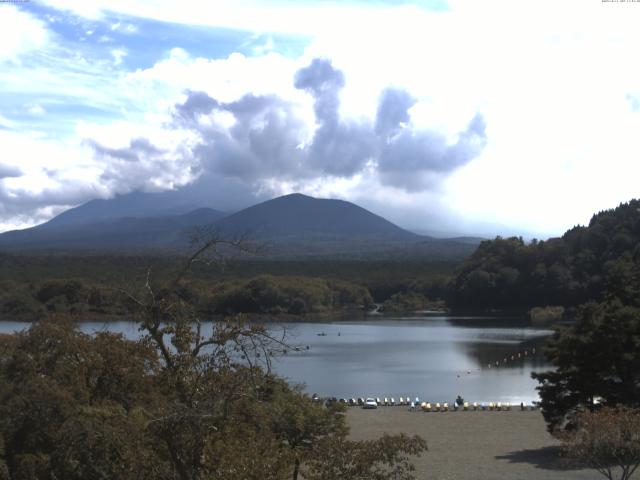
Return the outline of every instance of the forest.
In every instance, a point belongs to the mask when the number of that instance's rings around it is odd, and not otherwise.
[[[500,238],[482,242],[476,251],[456,271],[447,289],[446,296],[448,305],[474,307],[528,307],[554,305],[574,307],[591,300],[602,301],[613,296],[626,303],[635,303],[640,296],[640,201],[633,200],[616,208],[595,214],[587,226],[577,226],[567,231],[562,237],[541,241],[534,240],[527,243],[521,238]]]
[[[412,306],[421,307],[430,298],[444,298],[446,284],[455,265],[451,262],[359,261],[300,261],[268,260],[257,257],[250,259],[227,260],[224,265],[194,265],[193,274],[181,284],[182,294],[196,305],[201,315],[212,317],[232,313],[280,315],[318,315],[347,310],[368,310],[376,303],[398,304],[395,299],[407,292],[416,292],[420,301]],[[106,255],[84,256],[5,255],[0,255],[0,318],[33,320],[50,313],[63,313],[86,319],[107,319],[131,316],[135,308],[122,290],[144,281],[149,271],[156,278],[170,278],[182,258],[171,256],[120,256]]]

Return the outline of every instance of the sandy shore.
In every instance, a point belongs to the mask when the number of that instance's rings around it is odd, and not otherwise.
[[[375,410],[364,410],[358,407],[350,407],[347,416],[353,439],[371,439],[379,437],[383,432],[393,434],[397,433],[418,434],[427,440],[429,451],[414,461],[417,471],[417,478],[433,480],[474,480],[497,479],[523,480],[598,479],[604,477],[592,470],[580,470],[570,467],[558,457],[558,442],[547,433],[540,411],[523,411],[518,410],[495,412],[453,412],[439,413],[409,412],[406,407],[381,407]]]

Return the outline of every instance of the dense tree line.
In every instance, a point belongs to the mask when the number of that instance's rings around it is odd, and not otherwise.
[[[593,216],[588,226],[572,228],[559,238],[525,243],[522,238],[503,238],[482,242],[477,250],[457,271],[448,288],[447,302],[454,306],[495,307],[526,307],[548,305],[576,306],[589,301],[602,301],[613,295],[624,302],[632,301],[640,295],[640,201],[633,200],[614,209],[601,212]]]
[[[208,268],[203,265],[195,265],[191,277],[183,286],[183,293],[198,305],[203,314],[216,315],[230,312],[261,313],[320,313],[349,308],[367,308],[371,302],[382,303],[394,295],[414,292],[431,299],[444,298],[447,282],[455,264],[445,262],[363,261],[306,261],[272,260],[255,258],[227,262],[223,268]],[[111,256],[105,255],[83,256],[28,256],[0,254],[0,319],[34,319],[53,312],[76,315],[82,318],[131,316],[133,306],[119,294],[120,287],[142,282],[150,270],[155,278],[167,279],[174,275],[177,258],[166,256]],[[274,293],[276,297],[269,297],[268,292]]]
[[[318,313],[345,308],[354,308],[365,309],[373,307],[373,300],[367,289],[344,281],[325,279],[301,277],[279,277],[264,275],[245,281],[228,282],[219,284],[215,290],[208,295],[204,310],[213,313],[258,313],[277,314],[282,313],[295,314]]]
[[[234,313],[285,314],[299,315],[321,313],[347,309],[370,309],[374,303],[367,288],[345,281],[321,278],[262,275],[251,279],[208,282],[200,280],[194,280],[181,285],[180,294],[194,305],[202,315],[211,317]],[[10,281],[0,282],[0,317],[14,319],[34,319],[53,313],[74,315],[85,319],[95,317],[101,318],[131,316],[137,308],[128,297],[122,294],[122,287],[88,284],[76,279],[50,279],[40,283],[18,283]]]

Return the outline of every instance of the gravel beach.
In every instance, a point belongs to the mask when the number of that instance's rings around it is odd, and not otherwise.
[[[566,465],[558,456],[558,442],[547,433],[542,415],[539,411],[520,411],[519,407],[510,411],[463,411],[439,413],[410,412],[407,407],[380,407],[374,410],[364,410],[358,407],[350,407],[347,414],[348,423],[351,428],[351,437],[358,440],[378,438],[383,432],[392,433],[420,434],[428,443],[429,451],[414,461],[419,479],[438,480],[470,480],[501,479],[520,480],[599,479],[603,477],[593,470],[579,470]]]

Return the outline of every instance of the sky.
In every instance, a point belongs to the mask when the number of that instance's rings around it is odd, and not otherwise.
[[[457,234],[555,236],[578,224],[586,224],[594,213],[639,196],[640,162],[640,2],[591,0],[428,0],[420,2],[387,1],[107,0],[0,1],[0,231],[33,226],[86,201],[139,191],[152,192],[176,189],[200,191],[220,210],[231,211],[291,192],[352,201],[404,227],[421,231]]]

